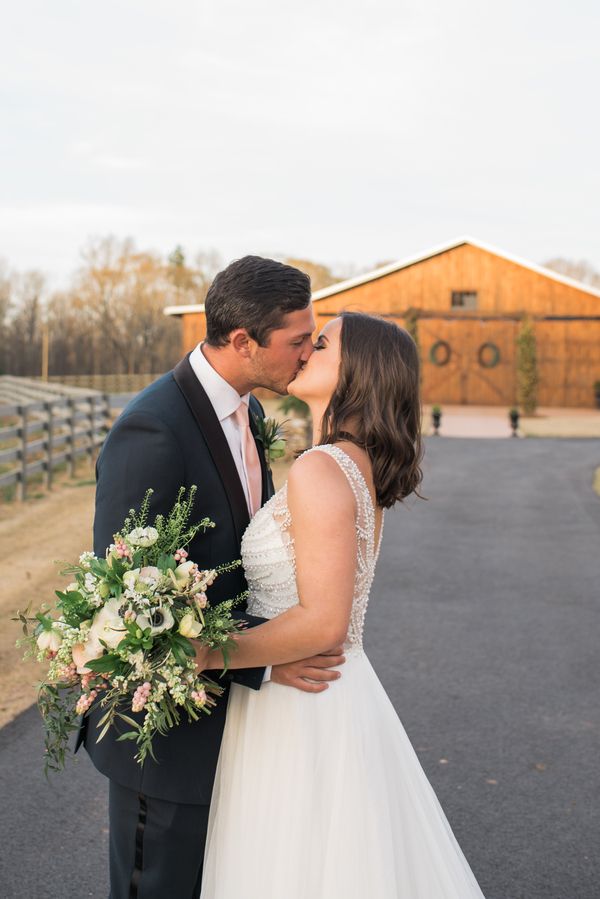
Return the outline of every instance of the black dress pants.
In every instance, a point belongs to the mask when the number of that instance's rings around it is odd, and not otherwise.
[[[109,793],[110,899],[197,899],[200,895],[203,859],[207,830],[209,806],[173,803],[147,796],[121,786],[111,780]]]

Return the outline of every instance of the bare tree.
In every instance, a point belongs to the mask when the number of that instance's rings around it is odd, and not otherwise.
[[[315,292],[323,288],[330,286],[340,280],[331,270],[328,266],[305,259],[292,257],[287,257],[282,260],[287,264],[293,266],[308,274],[311,280],[312,291]]]
[[[46,289],[44,276],[38,271],[33,270],[22,273],[10,273],[4,280],[3,294],[5,298],[3,302],[5,319],[4,330],[5,343],[4,348],[6,371],[18,375],[37,374],[41,373],[41,355],[43,302]]]
[[[600,288],[600,272],[596,271],[590,263],[584,260],[574,261],[559,257],[556,257],[544,263],[545,267],[549,268],[561,274],[596,288]]]
[[[157,253],[138,250],[131,239],[122,240],[109,236],[89,240],[82,253],[82,263],[69,286],[48,296],[44,276],[39,272],[13,273],[0,263],[0,372],[31,376],[41,375],[43,331],[47,329],[49,336],[49,375],[92,374],[159,374],[171,368],[181,355],[181,320],[163,315],[167,305],[197,305],[203,303],[210,284],[224,262],[215,250],[199,251],[190,263],[179,244],[165,259]],[[341,280],[328,266],[298,258],[287,258],[286,262],[308,272],[315,291]]]
[[[89,243],[84,255],[84,264],[78,273],[72,293],[89,317],[89,325],[95,336],[95,343],[98,350],[97,368],[103,373],[131,373],[164,371],[177,360],[180,350],[179,326],[175,320],[164,316],[164,306],[177,302],[180,286],[170,276],[170,265],[155,254],[148,252],[137,252],[132,240],[120,241],[110,237]]]

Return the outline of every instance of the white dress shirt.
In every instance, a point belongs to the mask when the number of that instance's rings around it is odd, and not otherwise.
[[[251,509],[249,491],[244,468],[242,452],[242,436],[234,415],[241,402],[249,405],[250,394],[241,395],[210,364],[202,352],[202,345],[198,344],[189,357],[190,364],[195,374],[205,391],[213,407],[221,425],[237,469],[249,510]],[[268,666],[265,671],[264,682],[270,680],[272,666]]]

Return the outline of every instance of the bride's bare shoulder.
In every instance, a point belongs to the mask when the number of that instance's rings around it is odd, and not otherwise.
[[[347,479],[336,460],[326,452],[317,450],[303,454],[293,463],[288,476],[288,495],[292,500],[296,497],[302,496],[304,500],[314,505],[321,506],[331,502],[350,507],[354,503],[352,491]]]

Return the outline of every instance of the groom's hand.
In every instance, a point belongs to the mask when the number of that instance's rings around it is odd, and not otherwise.
[[[295,662],[277,665],[273,666],[270,680],[282,685],[294,687],[303,691],[311,693],[320,693],[327,689],[330,681],[335,681],[341,676],[339,672],[333,669],[342,665],[346,661],[343,652],[343,646],[338,646],[327,652],[313,657]]]

